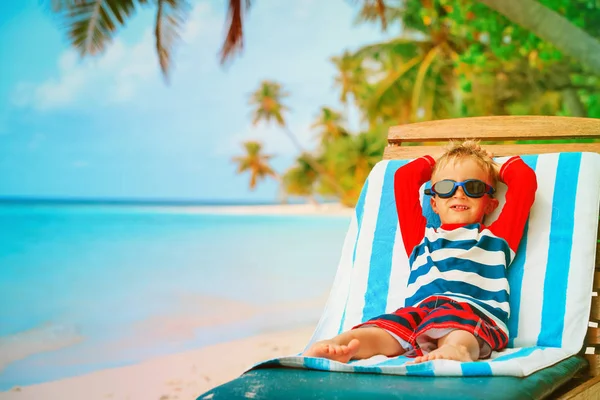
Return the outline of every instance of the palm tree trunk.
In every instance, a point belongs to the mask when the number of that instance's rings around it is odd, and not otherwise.
[[[300,153],[305,155],[306,162],[321,176],[325,178],[328,183],[333,187],[340,197],[341,197],[345,194],[345,190],[341,186],[323,167],[323,166],[314,159],[311,154],[307,153],[295,136],[288,127],[284,124],[283,128],[286,134]]]
[[[571,78],[569,72],[569,67],[566,63],[565,66],[561,65],[555,74],[550,76],[549,79],[557,88],[561,88],[560,91],[563,104],[571,116],[578,117],[587,117],[587,110],[575,88],[572,85]]]
[[[312,195],[308,195],[308,200],[310,204],[314,206],[318,206],[319,204],[319,203],[313,195],[311,194]]]
[[[278,195],[282,204],[288,204],[288,194],[285,190],[283,183],[283,179],[281,175],[278,173],[274,172],[273,178],[279,183],[279,186]]]
[[[571,116],[578,117],[587,117],[587,112],[586,108],[578,94],[576,89],[572,88],[568,88],[561,91],[563,103],[569,112]]]
[[[270,176],[274,177],[272,178],[278,182],[278,197],[281,203],[283,204],[287,204],[287,194],[284,189],[283,186],[283,181],[281,175],[276,172],[273,172],[273,175]]]
[[[512,21],[523,27],[542,39],[552,44],[558,49],[587,67],[596,75],[600,75],[600,42],[559,14],[535,0],[477,0],[503,15]]]

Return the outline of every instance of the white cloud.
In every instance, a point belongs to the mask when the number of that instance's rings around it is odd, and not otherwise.
[[[51,324],[45,324],[45,325],[25,331],[19,332],[0,338],[0,373],[7,366],[16,361],[24,359],[30,356],[45,352],[51,352],[56,350],[74,345],[84,340],[84,338],[77,327]]]
[[[85,69],[80,68],[77,61],[77,55],[72,51],[67,51],[62,54],[58,62],[60,77],[56,79],[49,80],[36,87],[34,91],[34,100],[38,108],[43,109],[59,108],[66,105],[72,104],[81,92],[84,86],[86,79],[86,73]]]
[[[208,2],[202,2],[192,9],[188,17],[188,20],[181,34],[183,45],[194,43],[200,38],[204,38],[212,36],[220,37],[223,25],[224,16],[217,16]]]
[[[118,103],[130,100],[135,97],[137,89],[145,82],[151,80],[157,81],[160,73],[158,65],[158,61],[154,45],[154,38],[149,28],[144,34],[141,41],[124,52],[121,56],[121,62],[114,62],[118,66],[113,71],[112,85],[109,86],[107,95],[109,102],[114,102]]]
[[[116,38],[103,55],[97,57],[81,60],[74,50],[68,49],[61,54],[57,62],[57,75],[42,82],[18,82],[13,90],[12,104],[18,107],[28,107],[40,110],[52,110],[73,107],[77,108],[102,106],[130,101],[139,96],[144,96],[139,92],[146,88],[163,86],[155,46],[153,28],[149,27],[138,42],[132,45],[125,44],[122,40]],[[182,41],[176,48],[180,49],[201,40],[211,42],[211,38],[217,38],[221,32],[217,27],[222,25],[222,20],[217,17],[208,3],[203,2],[191,10],[188,21],[182,33]],[[180,60],[175,54],[173,58],[176,63]],[[216,64],[214,52],[211,61]]]
[[[16,85],[12,98],[13,105],[20,107],[29,107],[42,111],[93,105],[118,101],[122,98],[117,90],[123,90],[120,79],[137,66],[143,63],[156,64],[156,60],[144,59],[145,53],[138,50],[139,47],[146,47],[151,45],[145,35],[141,42],[129,50],[118,38],[114,42],[102,56],[94,59],[81,60],[74,50],[70,49],[63,52],[59,58],[57,76],[40,83],[20,82]],[[130,79],[129,86],[125,88],[133,93],[136,86],[149,76],[145,73]],[[153,69],[157,72],[155,65]]]

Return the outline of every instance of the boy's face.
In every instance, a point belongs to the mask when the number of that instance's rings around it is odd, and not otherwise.
[[[482,222],[484,216],[494,211],[498,205],[498,200],[491,197],[487,194],[479,198],[472,198],[467,196],[464,192],[462,187],[458,187],[453,195],[448,198],[442,198],[438,196],[432,196],[430,201],[433,211],[439,215],[442,224],[465,224],[478,223]],[[489,177],[474,159],[465,158],[451,161],[438,170],[431,179],[432,185],[444,179],[448,179],[460,182],[470,179],[478,179],[490,185],[493,185]]]

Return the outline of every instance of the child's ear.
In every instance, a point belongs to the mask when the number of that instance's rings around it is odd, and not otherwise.
[[[433,211],[437,214],[439,214],[436,203],[435,198],[433,195],[430,199],[430,203]]]
[[[486,206],[484,211],[485,213],[485,215],[491,214],[497,208],[499,204],[499,201],[495,198],[491,198],[487,205]]]

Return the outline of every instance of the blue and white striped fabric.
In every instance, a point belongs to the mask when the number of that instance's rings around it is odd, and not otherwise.
[[[509,270],[511,315],[508,324],[510,335],[509,349],[492,353],[491,359],[465,363],[447,360],[437,360],[415,365],[404,365],[410,359],[403,356],[392,358],[376,356],[366,360],[352,361],[348,364],[296,355],[267,361],[256,365],[271,364],[321,370],[429,376],[475,376],[504,375],[522,377],[580,352],[588,325],[594,266],[600,197],[600,153],[556,153],[551,154],[523,156],[524,161],[537,172],[538,186],[536,197],[517,255]],[[408,261],[398,225],[393,189],[395,171],[408,161],[393,160],[377,163],[364,186],[346,237],[336,277],[324,312],[308,346],[316,341],[330,338],[370,318],[403,306],[409,272]],[[431,209],[428,199],[423,198],[423,211],[431,226],[439,225],[439,220]],[[506,186],[498,184],[498,197],[501,207],[484,222],[488,225],[497,218],[504,202]],[[504,163],[509,158],[500,158],[497,162]]]

